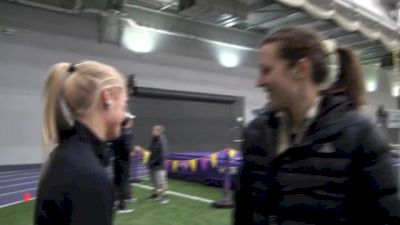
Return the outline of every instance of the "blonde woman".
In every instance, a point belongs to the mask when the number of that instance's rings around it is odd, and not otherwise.
[[[78,64],[64,63],[55,64],[51,69],[45,84],[45,104],[43,128],[43,135],[44,149],[48,150],[55,146],[44,166],[38,190],[34,218],[34,224],[85,224],[112,225],[113,190],[112,185],[102,164],[105,159],[106,141],[115,139],[120,135],[121,123],[125,117],[127,97],[127,92],[124,78],[115,68],[98,62],[86,61]]]

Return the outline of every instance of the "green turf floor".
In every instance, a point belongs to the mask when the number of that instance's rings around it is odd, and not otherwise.
[[[168,204],[162,205],[156,201],[149,201],[145,199],[151,194],[152,191],[137,187],[134,187],[134,193],[138,200],[136,203],[131,203],[127,206],[136,210],[128,214],[119,214],[114,216],[114,224],[119,225],[126,225],[130,224],[135,225],[226,225],[231,224],[231,210],[227,209],[216,209],[210,206],[210,204],[177,196],[170,195],[171,200]],[[6,207],[0,209],[0,225],[25,225],[32,224],[33,202],[28,202]],[[212,200],[218,200],[223,196],[220,188],[210,187],[198,184],[175,180],[169,180],[169,189],[172,191]],[[143,182],[142,185],[149,185],[149,182]]]

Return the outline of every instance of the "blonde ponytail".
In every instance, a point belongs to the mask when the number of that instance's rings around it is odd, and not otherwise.
[[[58,63],[53,66],[50,70],[49,74],[46,81],[43,95],[45,100],[44,113],[42,133],[43,143],[43,147],[45,154],[49,152],[49,149],[52,144],[56,144],[59,140],[59,136],[61,131],[66,128],[67,121],[62,112],[61,105],[63,88],[63,84],[65,79],[67,75],[67,71],[70,65],[69,63]]]

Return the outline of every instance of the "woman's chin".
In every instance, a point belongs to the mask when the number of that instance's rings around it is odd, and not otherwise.
[[[119,129],[117,130],[116,130],[112,132],[110,132],[107,138],[108,141],[118,139],[121,134],[120,129]]]

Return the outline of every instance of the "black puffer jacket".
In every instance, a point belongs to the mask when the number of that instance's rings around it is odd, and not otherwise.
[[[277,143],[277,130],[279,123],[272,112],[264,113],[250,123],[244,134],[245,141],[243,147],[243,163],[241,167],[235,196],[236,206],[234,214],[235,225],[283,224],[288,225],[313,224],[329,225],[338,224],[361,224],[365,225],[386,224],[400,224],[400,205],[398,188],[399,182],[399,171],[395,171],[393,160],[386,141],[368,119],[357,111],[351,109],[351,105],[344,97],[336,96],[327,96],[322,99],[318,116],[305,135],[302,142],[291,147],[281,155],[276,156],[275,151]]]

